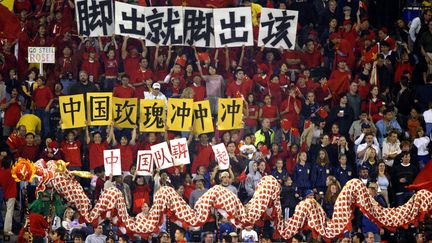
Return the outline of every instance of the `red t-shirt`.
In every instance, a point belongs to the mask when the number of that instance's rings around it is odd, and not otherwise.
[[[206,97],[206,88],[202,86],[195,86],[193,83],[190,87],[194,90],[194,101],[201,101],[205,99]]]
[[[131,84],[140,83],[152,77],[153,76],[153,72],[152,71],[148,69],[144,71],[139,68],[134,70],[133,70],[131,74]],[[135,97],[138,98],[143,99],[144,97],[144,88],[145,84],[138,86],[135,87]]]
[[[280,106],[280,111],[283,112],[289,107],[289,111],[288,112],[283,114],[282,117],[282,119],[287,119],[290,121],[293,128],[298,128],[299,126],[299,114],[295,111],[294,104],[295,102],[300,111],[302,105],[300,100],[296,98],[289,96],[287,99],[283,100]]]
[[[276,118],[278,113],[278,108],[276,106],[272,105],[269,106],[265,105],[261,108],[262,110],[261,118]],[[271,122],[271,126],[275,126],[276,124],[276,122]]]
[[[121,157],[121,167],[122,171],[129,171],[131,166],[133,162],[133,154],[134,148],[135,146],[129,144],[124,146],[123,146],[119,144],[114,148],[119,149],[120,149]]]
[[[4,195],[4,199],[14,198],[17,197],[17,189],[15,180],[12,177],[10,168],[8,169],[1,168],[0,171],[0,186],[2,187]]]
[[[99,81],[100,65],[99,61],[96,60],[92,62],[88,61],[90,60],[85,60],[82,64],[81,66],[81,70],[83,70],[87,71],[89,76],[93,76],[93,82],[97,82]]]
[[[112,59],[108,59],[106,55],[104,54],[103,53],[102,58],[104,65],[104,71],[106,76],[117,76],[118,74],[119,62],[117,57],[118,55],[118,53],[116,53],[116,57]]]
[[[35,213],[30,213],[29,215],[30,227],[30,231],[33,235],[43,237],[45,237],[46,231],[44,231],[48,228],[49,224],[45,219],[43,215]],[[20,231],[17,241],[19,243],[26,243],[26,242],[23,237],[26,230],[24,226]]]
[[[104,158],[103,151],[109,148],[109,144],[105,141],[100,144],[98,144],[92,143],[88,144],[89,156],[90,169],[94,170],[96,167],[103,166],[104,164]]]
[[[54,96],[51,90],[51,89],[46,86],[42,87],[40,87],[35,90],[33,94],[32,98],[37,108],[40,108],[45,109],[48,104],[50,100],[54,98]]]
[[[134,57],[133,57],[128,54],[126,58],[123,60],[124,72],[131,75],[135,70],[139,68],[139,62],[141,58],[141,55],[137,55]]]
[[[21,106],[19,105],[17,101],[15,102],[10,104],[9,107],[6,108],[4,114],[4,125],[6,126],[10,126],[15,127],[19,120],[21,116]],[[6,98],[4,98],[1,103],[2,104],[6,104],[7,102]],[[18,98],[19,97],[15,98],[18,99]]]
[[[113,97],[124,98],[133,98],[135,93],[134,89],[130,87],[126,87],[126,88],[121,85],[114,87]]]
[[[25,145],[26,143],[25,137],[23,137],[19,136],[16,132],[14,132],[8,137],[7,142],[6,142],[10,149],[13,150],[17,149],[21,146]]]
[[[39,150],[39,147],[34,145],[33,146],[23,145],[18,148],[18,152],[16,155],[17,158],[20,157],[27,159],[28,159],[31,161],[35,161],[37,158]]]
[[[323,61],[323,58],[320,52],[315,50],[311,53],[310,53],[306,51],[303,53],[301,58],[302,64],[303,64],[307,67],[305,68],[315,68],[320,66]]]
[[[63,157],[65,161],[70,163],[69,166],[80,166],[82,165],[81,160],[81,142],[78,140],[71,143],[66,141],[62,141],[60,146]]]
[[[253,104],[249,104],[249,112],[248,116],[255,116],[257,113],[259,109],[259,107],[258,106]],[[245,124],[248,126],[254,127],[252,126],[257,126],[257,119],[253,119],[247,118],[245,120]]]
[[[247,79],[246,81],[245,78],[239,86],[236,82],[236,81],[229,83],[226,90],[226,95],[227,97],[236,98],[240,98],[242,94],[245,98],[252,90],[252,85],[253,83],[251,79]]]

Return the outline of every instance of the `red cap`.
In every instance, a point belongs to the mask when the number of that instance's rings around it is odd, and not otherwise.
[[[281,127],[285,130],[289,130],[292,126],[292,125],[291,121],[287,120],[288,119],[283,119],[281,122]]]

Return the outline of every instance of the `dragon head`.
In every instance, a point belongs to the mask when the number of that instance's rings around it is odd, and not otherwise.
[[[35,176],[36,170],[35,166],[34,165],[30,160],[24,159],[18,159],[18,161],[12,166],[11,173],[16,182],[25,181],[32,181],[34,176]]]

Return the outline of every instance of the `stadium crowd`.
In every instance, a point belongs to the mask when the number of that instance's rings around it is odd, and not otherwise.
[[[207,1],[212,7],[251,6],[254,30],[258,26],[261,7],[300,10],[296,46],[294,50],[272,49],[258,46],[214,49],[189,46],[164,46],[148,47],[143,40],[119,36],[88,38],[77,35],[73,0],[15,0],[14,12],[19,16],[21,30],[16,39],[2,39],[0,45],[0,103],[3,141],[1,145],[0,196],[5,202],[0,219],[4,236],[11,237],[18,235],[18,242],[24,242],[23,231],[28,217],[34,242],[95,242],[260,242],[283,241],[268,221],[256,226],[239,229],[221,215],[198,229],[182,229],[166,219],[159,234],[153,234],[147,239],[127,233],[107,220],[96,227],[81,222],[74,206],[46,194],[35,197],[35,184],[15,183],[11,175],[11,166],[19,157],[33,161],[59,159],[70,162],[70,169],[91,171],[95,175],[92,180],[79,180],[94,204],[105,188],[115,186],[122,191],[130,214],[148,213],[155,192],[162,186],[171,186],[193,207],[199,198],[213,185],[219,184],[234,192],[244,204],[251,198],[262,176],[272,175],[282,184],[281,201],[285,218],[292,215],[298,202],[306,198],[315,198],[328,215],[332,216],[334,204],[342,187],[352,178],[359,178],[367,187],[377,202],[384,207],[394,207],[404,204],[414,193],[405,189],[430,160],[432,121],[432,10],[425,7],[420,16],[409,22],[402,18],[391,19],[376,17],[384,11],[373,1],[270,1]],[[244,98],[244,129],[204,134],[184,133],[180,134],[168,130],[164,133],[141,133],[136,129],[120,129],[115,126],[62,130],[58,98],[63,95],[82,94],[99,91],[112,92],[115,98],[166,99],[171,97],[192,98],[196,101],[209,99],[216,124],[218,98]],[[155,171],[152,177],[136,176],[136,152],[177,136],[187,136],[191,159],[191,165]],[[351,229],[334,242],[422,242],[432,236],[427,224],[391,232],[376,225],[356,209]],[[55,46],[56,64],[44,64],[44,75],[39,75],[38,65],[27,64],[27,46]],[[103,149],[120,148],[123,162],[132,166],[123,169],[123,176],[106,177],[103,168]],[[230,158],[230,170],[219,171],[211,145],[224,142]],[[147,6],[188,5],[188,1],[139,1],[125,1]],[[310,231],[305,230],[295,236],[292,242],[321,242],[321,237],[314,239]],[[29,200],[30,216],[25,215],[25,193]],[[194,6],[209,7],[196,0]],[[54,212],[45,208],[56,203]],[[199,58],[204,52],[208,59]]]

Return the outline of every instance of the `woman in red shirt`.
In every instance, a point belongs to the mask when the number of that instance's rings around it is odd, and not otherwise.
[[[290,121],[292,125],[293,128],[298,128],[299,126],[299,116],[301,109],[302,104],[301,100],[297,97],[296,90],[296,86],[295,88],[294,84],[290,84],[290,88],[288,92],[289,94],[288,98],[283,100],[279,108],[281,117]]]
[[[117,145],[117,140],[116,142],[115,136],[112,136],[113,141],[113,145],[116,149],[120,149],[120,151],[122,159],[121,164],[122,172],[125,174],[130,174],[130,167],[132,166],[134,157],[135,146],[137,134],[136,127],[135,127],[132,132],[131,140],[129,141],[128,142],[128,138],[125,134],[121,136],[120,144]]]
[[[104,158],[103,151],[109,148],[109,145],[112,140],[114,136],[114,132],[113,125],[110,125],[108,129],[109,129],[108,134],[106,141],[102,141],[102,137],[100,132],[96,131],[93,135],[93,142],[92,140],[89,131],[88,126],[86,126],[86,143],[88,147],[89,154],[89,158],[90,170],[96,170],[94,169],[100,166],[104,166]]]
[[[268,118],[270,121],[272,127],[275,127],[279,118],[279,112],[277,106],[272,105],[271,103],[271,99],[270,95],[266,95],[264,98],[264,105],[260,108],[259,113],[259,119],[261,122],[264,118]]]
[[[245,123],[246,127],[249,131],[250,132],[255,133],[257,129],[257,121],[259,108],[258,105],[256,105],[253,94],[249,94],[247,97],[247,104],[245,108],[247,116],[245,120]]]
[[[4,111],[3,130],[3,135],[4,137],[8,137],[20,119],[21,115],[21,113],[25,108],[24,104],[25,104],[24,98],[22,96],[18,96],[18,91],[16,87],[12,89],[10,95],[6,95],[6,97],[1,101],[0,108]]]
[[[107,54],[104,53],[104,48],[101,40],[99,37],[99,43],[100,51],[102,54],[101,56],[104,68],[105,80],[104,78],[103,85],[103,91],[109,92],[112,91],[117,81],[118,72],[119,66],[119,56],[118,47],[114,34],[111,40],[111,43],[114,47],[114,49],[109,49]]]
[[[374,85],[372,87],[371,85],[369,97],[362,103],[362,110],[368,111],[367,112],[370,117],[371,117],[379,113],[379,109],[382,105],[383,107],[383,102],[380,98],[379,94],[379,90],[378,86]]]

